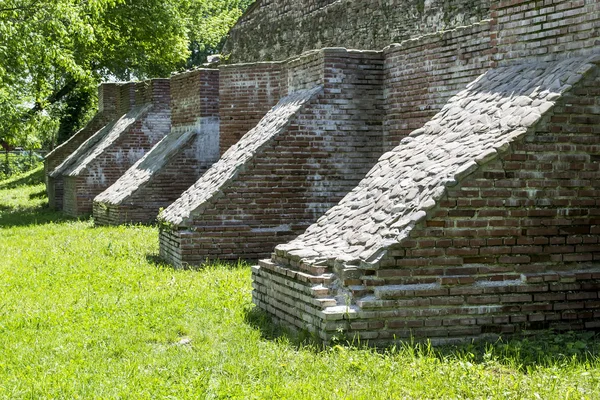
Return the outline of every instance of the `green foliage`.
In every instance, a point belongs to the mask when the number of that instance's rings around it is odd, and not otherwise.
[[[91,221],[72,220],[45,208],[43,174],[38,171],[0,183],[0,398],[71,399],[163,398],[184,399],[213,398],[275,399],[600,399],[600,340],[591,334],[548,334],[493,343],[434,348],[426,344],[405,343],[379,352],[363,347],[361,343],[321,348],[292,340],[251,304],[250,268],[246,265],[213,264],[199,271],[175,270],[156,261],[158,248],[156,228],[137,226],[94,228]]]
[[[187,68],[200,65],[206,61],[206,57],[219,52],[222,46],[227,33],[242,14],[254,0],[217,0],[195,1],[191,0],[184,4],[185,9],[184,13],[188,16],[189,20],[190,56],[187,62]]]
[[[172,72],[204,62],[207,55],[217,51],[224,36],[251,0],[94,0],[82,1],[60,0],[0,0],[0,116],[0,142],[32,148],[55,145],[77,130],[89,117],[95,103],[95,87],[103,80],[125,80],[167,76]]]

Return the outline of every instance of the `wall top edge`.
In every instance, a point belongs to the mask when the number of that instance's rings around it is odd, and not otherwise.
[[[393,43],[385,47],[382,51],[386,53],[397,50],[401,48],[408,48],[417,46],[423,43],[432,42],[440,39],[452,37],[455,35],[460,37],[464,33],[475,28],[480,29],[485,29],[492,26],[493,19],[487,19],[470,25],[461,26],[451,29],[438,31],[433,33],[425,34],[421,36],[405,40],[398,43]]]

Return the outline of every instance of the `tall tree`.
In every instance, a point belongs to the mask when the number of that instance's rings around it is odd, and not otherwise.
[[[205,62],[208,56],[219,52],[226,36],[229,31],[242,14],[254,0],[210,0],[198,1],[191,0],[181,3],[185,13],[188,17],[190,54],[187,64],[188,67],[199,65]]]
[[[54,137],[59,126],[62,140],[84,123],[95,100],[95,86],[103,80],[123,80],[165,76],[174,71],[203,62],[206,55],[217,50],[222,38],[252,0],[0,0],[0,140],[9,143],[24,143],[35,131],[39,142]]]

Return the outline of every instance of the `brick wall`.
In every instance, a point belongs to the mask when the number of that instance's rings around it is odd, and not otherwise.
[[[194,127],[198,119],[204,117],[219,117],[219,70],[202,69],[175,75],[170,78],[171,84],[171,100],[170,100],[172,127],[174,130],[181,129],[186,130]]]
[[[492,3],[492,10],[491,15],[496,25],[493,44],[499,50],[496,59],[502,64],[520,62],[529,59],[555,59],[566,54],[575,55],[597,53],[600,45],[600,2],[593,0],[560,1],[546,2],[523,0],[515,1],[500,1]]]
[[[153,103],[137,106],[108,129],[98,132],[99,136],[84,144],[67,160],[69,164],[54,173],[55,177],[64,178],[64,199],[63,212],[73,216],[80,216],[92,213],[92,201],[94,197],[110,186],[138,160],[168,133],[170,127],[169,90],[169,79],[154,79],[142,85],[136,83],[136,99],[151,99]]]
[[[395,317],[377,322],[385,333],[378,333],[377,339],[390,339],[394,336],[407,338],[411,335],[430,337],[477,336],[487,333],[514,333],[524,329],[553,328],[559,330],[576,330],[600,327],[599,297],[600,283],[600,138],[600,71],[594,73],[555,106],[553,114],[546,116],[522,142],[515,143],[507,155],[486,165],[458,186],[451,188],[427,221],[419,224],[409,239],[392,248],[377,270],[365,271],[360,280],[366,290],[377,292],[383,301],[364,302],[361,307],[376,314],[390,301],[404,310]],[[370,331],[372,322],[356,324],[358,330]],[[389,290],[390,285],[405,285],[398,290]]]
[[[492,56],[494,51],[491,46],[490,29],[491,25],[488,21],[449,31],[425,36],[388,47],[384,50],[385,58],[385,76],[384,93],[386,101],[386,113],[384,146],[385,150],[390,150],[399,144],[401,139],[415,129],[419,128],[441,109],[451,97],[463,89],[478,76],[493,66]]]
[[[150,223],[154,221],[160,209],[168,206],[196,181],[219,157],[219,70],[202,69],[171,76],[171,131],[167,137],[159,143],[111,186],[94,199],[94,215],[95,223],[100,225],[130,223]]]
[[[220,101],[220,117],[221,121],[220,136],[220,153],[222,154],[234,144],[238,142],[240,138],[256,125],[261,119],[278,101],[282,97],[281,86],[282,63],[262,63],[253,64],[226,66],[220,67],[220,87],[219,91]]]
[[[257,1],[238,22],[230,32],[223,52],[231,55],[230,62],[247,62],[281,60],[298,55],[309,50],[335,46],[357,49],[381,49],[390,44],[425,34],[467,25],[489,18],[490,1],[455,0],[449,1],[436,0],[429,2],[418,0],[389,0],[384,2],[379,0],[345,0],[337,1],[283,0],[281,1]]]
[[[207,259],[256,259],[269,253],[276,244],[294,237],[343,197],[369,169],[381,152],[383,105],[382,89],[383,75],[383,57],[381,52],[351,52],[344,49],[326,49],[319,53],[320,61],[316,61],[314,53],[293,62],[284,78],[291,88],[310,86],[308,78],[302,85],[296,80],[303,60],[315,83],[323,84],[323,91],[302,108],[290,119],[286,128],[266,144],[244,164],[233,180],[224,182],[218,194],[199,206],[197,212],[193,212],[190,223],[173,229],[163,228],[160,235],[161,255],[177,265],[202,263]],[[322,65],[322,72],[316,72],[315,65]]]
[[[325,60],[321,50],[303,54],[299,57],[287,61],[283,67],[284,71],[281,82],[281,92],[285,94],[293,92],[297,90],[305,89],[309,89],[324,82],[325,76]]]
[[[595,329],[599,328],[600,250],[600,178],[600,67],[574,60],[548,65],[543,73],[521,67],[499,71],[480,87],[471,87],[476,96],[460,95],[421,131],[433,133],[443,117],[468,131],[474,124],[462,124],[458,112],[493,115],[502,122],[493,130],[509,132],[518,117],[532,114],[526,108],[539,106],[548,112],[532,126],[478,159],[476,171],[460,181],[448,184],[442,195],[415,219],[416,225],[405,235],[397,233],[380,258],[369,260],[352,257],[349,246],[341,257],[334,250],[327,232],[334,230],[341,241],[353,244],[385,241],[373,233],[364,239],[350,236],[374,220],[382,222],[372,231],[393,236],[393,227],[409,224],[410,214],[396,220],[368,208],[361,226],[355,226],[358,216],[353,212],[343,219],[348,229],[327,221],[339,221],[339,214],[330,212],[297,240],[278,247],[271,260],[265,260],[253,269],[254,302],[276,318],[301,329],[307,328],[326,341],[341,332],[376,345],[410,337],[431,339],[433,343],[444,343],[516,333],[524,329],[552,329],[561,330]],[[409,194],[410,184],[401,195],[424,205],[430,200],[424,182],[420,192]],[[481,107],[491,101],[499,101],[500,110],[507,110],[510,119]],[[386,161],[398,163],[389,152],[369,174],[367,179],[374,179]],[[461,139],[445,126],[438,136],[450,134],[448,146],[460,146]],[[536,97],[536,91],[547,101],[559,100],[554,106],[542,105],[542,100],[527,100],[521,93]],[[572,90],[562,95],[551,92],[562,90],[554,84],[556,76],[563,77],[562,88]],[[369,192],[385,199],[386,188],[380,185]],[[440,143],[422,150],[434,158]],[[414,175],[402,175],[400,179],[416,179],[422,167],[415,168]],[[339,210],[353,201],[346,199],[335,208]],[[363,191],[377,180],[360,184]],[[397,208],[405,207],[406,199],[402,198]],[[417,132],[403,143],[420,137]],[[484,161],[497,153],[501,155],[491,161]],[[516,69],[523,69],[523,76],[515,75]],[[395,182],[389,173],[385,180]],[[483,134],[476,141],[486,141]],[[420,145],[413,159],[419,157]],[[403,153],[401,144],[395,151]]]
[[[86,140],[109,122],[120,115],[116,106],[118,102],[119,93],[120,89],[119,84],[111,83],[103,83],[98,88],[98,111],[90,121],[86,125],[86,126],[74,134],[71,138],[48,154],[45,159],[45,172],[47,174],[56,168],[64,159],[81,145]]]
[[[93,135],[105,126],[130,110],[134,105],[135,101],[135,97],[131,90],[134,84],[128,83],[124,84],[108,83],[103,83],[98,88],[98,111],[85,127],[78,131],[70,138],[47,155],[44,161],[44,166],[46,178],[47,191],[50,207],[58,210],[62,209],[63,184],[61,178],[52,178],[48,175],[53,171],[61,164],[87,140]]]
[[[170,79],[153,79],[135,83],[135,104],[152,104],[155,109],[159,110],[170,109]]]
[[[137,104],[144,104],[143,100],[139,102],[136,98],[136,83],[132,82],[125,83],[119,84],[119,91],[118,96],[115,100],[115,103],[109,106],[116,107],[117,114],[118,116],[126,114],[130,110]],[[110,105],[107,104],[105,107]]]
[[[46,174],[45,178],[46,184],[46,193],[48,197],[48,204],[50,209],[57,210],[62,210],[63,206],[64,184],[61,178],[54,178]]]

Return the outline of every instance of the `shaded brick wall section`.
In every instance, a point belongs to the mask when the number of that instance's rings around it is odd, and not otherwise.
[[[278,136],[248,163],[232,183],[223,188],[220,195],[204,205],[199,215],[195,215],[190,230],[161,230],[161,255],[178,265],[185,263],[196,265],[210,259],[256,259],[268,255],[276,244],[287,241],[300,233],[353,188],[381,154],[383,106],[382,88],[383,76],[383,56],[381,52],[359,52],[340,49],[325,49],[321,54],[323,69],[321,73],[308,74],[315,78],[323,76],[324,91],[292,118],[286,131]],[[309,70],[314,71],[315,59],[313,55],[303,58]],[[293,68],[302,68],[299,63]]]
[[[309,89],[324,82],[325,75],[323,51],[336,51],[332,49],[323,50],[306,53],[295,59],[288,60],[284,67],[285,72],[282,76],[281,91],[284,95],[302,89]],[[337,49],[341,51],[345,51],[345,49]]]
[[[85,195],[87,188],[87,184],[83,178],[75,177],[67,177],[61,177],[61,182],[64,188],[64,192],[63,203],[62,207],[63,211],[69,215],[78,216],[78,202],[81,200],[78,198],[78,194]],[[87,199],[83,199],[84,202]]]
[[[202,69],[171,76],[171,92],[171,125],[173,129],[193,127],[198,118],[204,117],[219,116],[219,70],[215,69]]]
[[[162,110],[170,108],[170,80],[165,78],[160,79],[153,79],[135,83],[135,104],[141,105],[142,104],[153,104],[154,110]]]
[[[119,91],[117,101],[113,107],[116,107],[117,113],[118,116],[126,114],[129,111],[137,104],[144,104],[142,103],[137,103],[136,95],[135,93],[136,87],[136,83],[130,82],[127,83],[119,84]]]
[[[230,53],[232,62],[247,62],[281,60],[296,56],[306,51],[335,46],[357,49],[381,49],[390,44],[437,31],[471,24],[489,18],[489,9],[490,1],[454,0],[447,1],[437,0],[425,2],[421,0],[343,0],[337,1],[325,0],[321,1],[301,0],[262,1],[258,0],[246,13],[231,30],[223,51],[226,55]]]
[[[98,86],[98,113],[118,114],[118,105],[120,93],[120,84],[116,83],[103,83]]]
[[[168,133],[170,126],[170,92],[168,79],[156,79],[146,82],[136,83],[136,102],[151,99],[151,108],[137,116],[134,122],[122,132],[110,132],[77,160],[66,171],[77,169],[80,162],[86,162],[85,168],[76,173],[67,172],[61,176],[65,179],[64,201],[63,211],[69,215],[76,217],[93,213],[93,199],[110,186],[161,139]],[[114,141],[100,151],[98,149],[108,137],[118,135]]]
[[[140,170],[151,171],[151,176],[146,180],[138,182],[133,179],[127,184],[137,186],[132,194],[115,202],[110,200],[113,185],[94,202],[94,215],[95,223],[101,225],[114,225],[126,223],[151,223],[155,221],[160,208],[165,208],[174,201],[187,189],[219,158],[219,128],[219,71],[215,69],[201,69],[172,76],[170,85],[171,89],[171,132],[168,136],[175,138],[174,143],[166,139],[152,149],[141,162],[128,171],[121,179],[125,179],[129,174],[134,175]],[[189,139],[182,143],[175,136],[182,133],[187,135],[190,131]],[[182,144],[173,152],[169,150],[178,143]],[[164,146],[166,150],[161,150],[158,146]],[[161,154],[154,155],[155,151]]]
[[[98,86],[98,111],[90,121],[86,125],[86,126],[77,132],[70,138],[47,155],[44,162],[46,175],[56,168],[62,162],[86,140],[108,123],[124,113],[120,112],[118,107],[121,88],[119,84],[113,83],[104,83]]]
[[[282,63],[261,63],[256,64],[225,66],[220,68],[220,117],[221,121],[220,134],[220,151],[221,155],[230,147],[238,142],[240,138],[256,125],[267,112],[283,97],[281,91]]]
[[[517,0],[492,2],[491,14],[496,24],[497,34],[493,36],[493,45],[498,47],[497,60],[501,63],[523,62],[524,59],[538,57],[553,59],[566,53],[577,54],[584,54],[597,52],[600,45],[600,2],[594,0],[588,1],[584,0],[544,2],[532,0]]]
[[[385,49],[385,83],[386,113],[384,147],[387,152],[399,144],[401,139],[422,126],[441,109],[450,98],[464,88],[477,77],[493,66],[490,33],[490,22],[482,22],[468,27],[433,35],[428,35],[417,39],[406,41],[399,45],[394,45]]]

